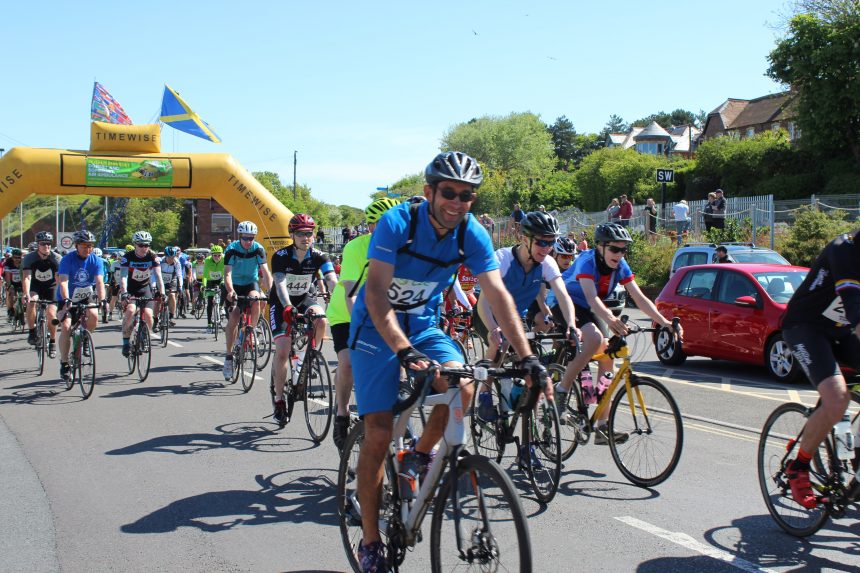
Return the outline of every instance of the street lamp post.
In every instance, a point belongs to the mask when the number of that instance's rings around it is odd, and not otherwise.
[[[294,204],[297,200],[297,186],[296,179],[297,157],[297,150],[294,150],[294,173],[293,188],[293,192]]]

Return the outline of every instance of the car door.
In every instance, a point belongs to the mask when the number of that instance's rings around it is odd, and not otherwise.
[[[711,338],[715,351],[720,357],[746,362],[758,363],[761,355],[763,342],[768,330],[763,303],[764,294],[759,284],[743,273],[726,268],[720,270],[719,280],[710,311]],[[736,299],[743,296],[752,296],[756,301],[756,307],[740,306],[735,303]]]
[[[708,355],[709,338],[709,316],[712,294],[718,273],[716,269],[688,269],[679,283],[672,301],[671,315],[679,317],[684,331],[684,348],[689,354],[702,355]]]

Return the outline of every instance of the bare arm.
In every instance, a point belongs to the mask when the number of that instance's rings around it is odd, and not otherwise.
[[[633,299],[637,307],[658,324],[667,328],[671,328],[672,324],[671,320],[667,320],[658,310],[651,300],[644,295],[635,280],[624,285],[627,291]]]
[[[352,313],[353,307],[356,297],[355,295],[349,296],[350,293],[354,287],[357,282],[350,280],[344,280],[340,282],[344,288],[344,295],[347,309],[350,314]]]
[[[96,278],[96,290],[98,297],[98,301],[105,301],[105,288],[103,275],[98,275]]]
[[[576,315],[574,306],[565,286],[563,279],[560,276],[550,281],[550,285],[555,295],[560,309],[569,327],[576,328]]]
[[[259,269],[261,278],[261,285],[264,291],[269,291],[272,285],[272,276],[267,264],[263,264],[259,265]]]
[[[334,292],[334,290],[337,285],[338,281],[337,276],[334,271],[330,271],[324,275],[324,280],[329,294]]]

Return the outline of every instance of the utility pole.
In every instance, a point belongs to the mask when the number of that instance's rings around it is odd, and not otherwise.
[[[294,171],[293,190],[293,194],[294,202],[298,201],[297,200],[297,189],[296,178],[297,156],[297,150],[294,150]]]
[[[5,227],[5,215],[0,220],[0,246],[5,246],[6,242]],[[5,148],[0,148],[0,158],[3,154],[5,152]]]

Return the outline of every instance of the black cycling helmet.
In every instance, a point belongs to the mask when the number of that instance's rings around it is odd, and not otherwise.
[[[558,223],[554,216],[540,211],[534,211],[526,214],[520,223],[522,231],[525,235],[530,237],[543,236],[552,236],[557,237],[561,234]]]
[[[481,185],[483,178],[483,173],[482,169],[476,160],[463,152],[453,151],[438,154],[425,169],[425,178],[428,184],[433,185],[445,180],[463,182],[471,185],[475,188]]]
[[[633,240],[626,228],[619,224],[615,223],[605,223],[597,226],[595,230],[595,242],[599,243],[616,242],[623,242],[632,243]]]
[[[554,250],[557,254],[566,255],[575,255],[576,250],[576,246],[572,240],[566,237],[559,237],[556,242],[554,246]]]
[[[95,236],[90,231],[86,230],[79,230],[74,233],[73,237],[73,241],[75,244],[84,243],[90,243],[95,244],[96,240]]]
[[[53,236],[51,232],[46,231],[42,231],[36,234],[36,242],[42,242],[53,241]]]

